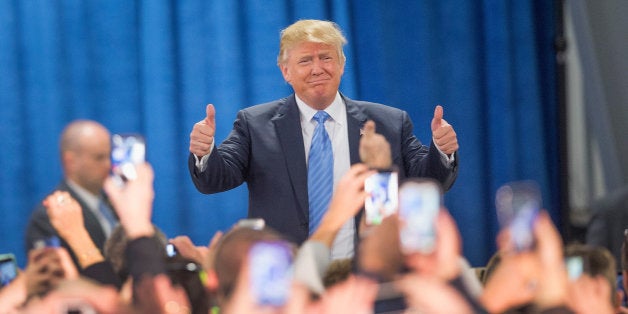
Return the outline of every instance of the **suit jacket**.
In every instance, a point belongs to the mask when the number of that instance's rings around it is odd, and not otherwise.
[[[591,211],[593,215],[588,225],[586,235],[586,243],[590,245],[605,247],[612,253],[616,260],[617,269],[621,271],[621,248],[624,241],[624,230],[628,228],[628,185],[613,191],[607,195],[595,201],[591,206]]]
[[[32,213],[29,219],[26,230],[25,239],[25,243],[27,252],[34,247],[33,245],[36,240],[45,239],[55,235],[61,239],[61,245],[67,249],[78,269],[81,269],[74,253],[69,246],[59,235],[51,224],[50,220],[47,214],[46,208],[40,203]],[[106,235],[96,215],[90,210],[88,206],[70,186],[69,186],[65,180],[59,183],[55,190],[67,191],[79,203],[82,208],[82,212],[84,221],[84,225],[95,245],[103,252],[104,245],[106,240]]]
[[[294,94],[286,98],[247,108],[238,112],[233,129],[227,139],[213,150],[208,159],[206,171],[200,172],[196,169],[194,156],[190,154],[188,164],[192,179],[197,189],[206,194],[221,192],[237,187],[244,182],[248,184],[249,196],[248,217],[262,217],[269,226],[290,237],[300,245],[308,236],[308,220],[307,169],[300,117]],[[430,177],[439,180],[445,189],[449,189],[457,176],[457,160],[452,167],[444,166],[440,155],[434,145],[428,147],[421,144],[413,134],[413,125],[407,113],[399,109],[369,102],[355,101],[342,96],[346,105],[350,159],[351,165],[360,162],[359,151],[360,129],[369,118],[376,123],[377,133],[382,134],[390,142],[393,163],[399,167],[399,178],[410,177]]]

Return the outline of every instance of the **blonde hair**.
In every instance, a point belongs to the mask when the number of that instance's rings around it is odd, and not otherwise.
[[[329,21],[317,20],[299,20],[281,31],[280,36],[280,47],[277,61],[279,65],[285,63],[288,57],[288,51],[298,44],[305,42],[321,43],[330,45],[336,48],[341,61],[344,63],[346,59],[343,51],[343,47],[347,42],[340,29],[337,24]]]

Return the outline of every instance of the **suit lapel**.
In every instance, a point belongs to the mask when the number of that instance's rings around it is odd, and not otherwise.
[[[288,97],[272,119],[275,126],[275,130],[281,146],[285,160],[291,184],[303,216],[306,223],[309,217],[307,191],[307,167],[305,161],[305,152],[301,126],[300,123],[300,115],[294,95]]]
[[[90,210],[88,206],[78,194],[64,181],[61,185],[63,190],[67,190],[70,194],[80,205],[82,209],[83,218],[85,227],[95,244],[102,250],[104,246],[104,242],[106,241],[106,236],[98,219],[94,213]]]
[[[347,119],[348,135],[350,155],[350,161],[351,165],[355,164],[360,162],[359,151],[359,143],[361,134],[361,130],[364,124],[367,120],[367,117],[364,113],[361,107],[354,101],[348,98],[341,94],[346,106],[347,114]]]

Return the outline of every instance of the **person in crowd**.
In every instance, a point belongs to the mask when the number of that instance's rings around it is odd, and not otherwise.
[[[201,193],[216,193],[232,189],[246,182],[249,193],[248,217],[263,218],[270,227],[289,237],[298,244],[303,243],[318,227],[331,198],[332,192],[342,176],[354,164],[360,161],[359,142],[366,120],[373,120],[378,132],[389,141],[393,164],[398,168],[400,177],[430,177],[440,181],[447,190],[453,185],[458,173],[458,142],[455,130],[443,117],[443,107],[436,106],[431,124],[432,138],[430,145],[423,145],[413,134],[413,124],[406,112],[389,106],[350,99],[339,91],[346,60],[343,50],[346,40],[337,25],[331,22],[318,20],[299,20],[282,31],[277,62],[284,79],[295,92],[285,98],[245,109],[238,113],[232,132],[219,146],[215,140],[215,122],[216,110],[213,105],[207,105],[204,118],[193,126],[190,137],[188,166],[193,183]],[[334,258],[346,258],[354,255],[356,228],[360,219],[348,220],[336,237],[332,254]]]
[[[569,303],[570,307],[579,313],[587,312],[590,308],[595,308],[597,313],[622,313],[621,302],[621,295],[617,289],[617,274],[615,260],[609,250],[603,247],[578,244],[570,244],[565,247],[565,258],[568,266],[569,274],[571,280],[569,290],[570,294]],[[568,261],[575,262],[571,264]],[[573,269],[569,269],[571,265]]]
[[[234,288],[238,279],[243,262],[246,260],[250,247],[256,243],[263,241],[281,241],[288,242],[283,236],[274,230],[268,227],[257,229],[235,226],[222,236],[220,240],[218,241],[212,263],[213,269],[207,270],[211,273],[207,275],[211,280],[215,280],[217,304],[222,310],[230,301],[233,294]]]
[[[152,167],[147,163],[136,164],[137,178],[128,181],[122,186],[116,183],[112,177],[105,180],[104,188],[118,214],[120,223],[128,240],[125,249],[125,257],[129,275],[133,281],[133,305],[145,313],[189,313],[191,307],[189,298],[184,289],[178,285],[173,285],[167,275],[167,270],[165,246],[155,239],[155,227],[151,221],[154,196],[153,180],[154,174]]]
[[[616,261],[616,265],[621,265],[621,248],[624,237],[624,231],[628,226],[628,186],[624,186],[594,201],[591,207],[592,216],[587,227],[586,236],[586,243],[593,246],[601,246],[606,248],[611,251]]]
[[[109,284],[119,289],[123,283],[115,273],[112,264],[104,258],[101,252],[93,241],[85,227],[83,217],[83,211],[79,203],[66,191],[55,191],[43,201],[49,220],[55,231],[68,245],[73,256],[77,258],[79,269],[83,275],[104,284]]]
[[[111,165],[110,156],[111,151],[110,134],[106,128],[97,122],[89,120],[77,120],[68,124],[62,132],[60,140],[60,159],[64,177],[54,190],[68,192],[71,197],[77,201],[82,210],[83,224],[93,242],[101,253],[105,242],[117,222],[116,216],[103,190],[103,183],[109,174]],[[32,213],[27,224],[25,235],[25,243],[27,252],[33,248],[35,242],[59,236],[51,222],[44,204],[40,203]],[[66,241],[62,239],[61,244],[69,250],[76,265],[80,266],[79,257],[74,254]],[[64,196],[59,195],[59,200],[63,200]]]

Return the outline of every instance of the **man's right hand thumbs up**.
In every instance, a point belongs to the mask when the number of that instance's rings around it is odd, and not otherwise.
[[[192,131],[190,134],[190,152],[200,158],[210,153],[214,143],[215,127],[215,109],[212,104],[208,104],[206,108],[206,118],[194,124]]]

